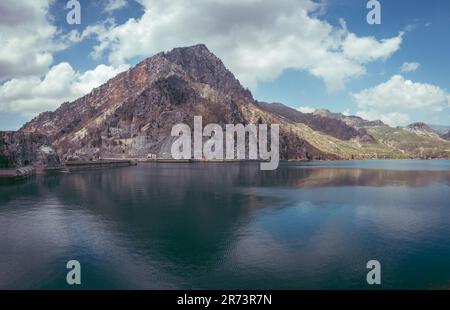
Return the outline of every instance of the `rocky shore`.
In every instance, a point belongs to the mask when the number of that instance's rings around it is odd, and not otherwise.
[[[35,133],[11,132],[0,132],[0,179],[5,180],[23,180],[35,175],[42,175],[52,173],[61,173],[89,169],[97,169],[128,166],[135,164],[133,160],[108,160],[86,161],[73,161],[63,162],[51,145],[47,137],[41,134]]]
[[[0,132],[0,169],[7,169],[20,168],[28,166],[60,167],[62,163],[58,155],[52,147],[50,142],[46,136],[38,133],[8,132]]]
[[[19,168],[11,169],[0,169],[0,179],[13,180],[21,180],[26,179],[30,177],[35,174],[35,168],[32,166],[28,166]]]

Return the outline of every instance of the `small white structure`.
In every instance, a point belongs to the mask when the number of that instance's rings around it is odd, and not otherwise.
[[[157,158],[156,154],[149,153],[147,156],[147,160],[156,160]]]

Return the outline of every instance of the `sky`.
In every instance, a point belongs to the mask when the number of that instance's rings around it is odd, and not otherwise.
[[[54,110],[64,102],[71,101],[88,93],[114,76],[150,56],[177,47],[203,43],[224,62],[245,87],[249,88],[257,101],[280,102],[304,112],[311,112],[319,108],[363,117],[370,120],[380,119],[391,126],[404,126],[413,122],[422,121],[432,124],[450,125],[450,0],[380,0],[381,24],[367,23],[368,0],[162,0],[80,0],[80,24],[71,24],[66,20],[75,0],[1,0],[0,6],[0,130],[16,130],[41,112]]]

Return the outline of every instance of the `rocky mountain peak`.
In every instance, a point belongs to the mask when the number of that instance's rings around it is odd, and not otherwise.
[[[417,123],[413,123],[407,126],[407,128],[417,130],[423,130],[432,131],[434,130],[425,123],[421,122],[415,122]]]
[[[236,95],[249,99],[253,101],[253,97],[249,91],[243,88],[239,81],[235,77],[225,66],[222,61],[203,44],[193,45],[195,46],[176,48],[164,54],[164,57],[171,62],[179,66],[191,77],[200,83],[206,84],[218,90],[222,93],[229,96]]]
[[[406,131],[416,134],[420,136],[424,136],[436,139],[440,138],[439,134],[435,132],[432,128],[425,123],[421,122],[417,122],[409,125],[405,128]]]
[[[322,110],[309,114],[304,114],[281,104],[269,104],[255,101],[250,92],[244,88],[219,58],[204,45],[200,44],[159,53],[138,63],[135,67],[121,73],[77,100],[64,103],[55,111],[43,113],[22,127],[19,133],[43,135],[63,160],[107,158],[145,158],[150,154],[163,158],[169,157],[172,142],[171,131],[173,125],[181,123],[192,124],[194,116],[201,115],[204,123],[231,124],[241,124],[257,123],[280,124],[280,156],[284,159],[312,159],[365,158],[373,155],[373,148],[379,150],[381,156],[409,156],[392,148],[399,143],[384,142],[390,138],[383,136],[383,132],[392,130],[380,122],[369,122],[358,117]],[[422,124],[405,129],[429,134],[429,130]],[[438,143],[442,149],[448,150],[446,142],[433,133],[433,143]],[[444,151],[435,152],[419,156],[436,157],[443,156]],[[411,156],[416,156],[416,149],[412,148]]]
[[[63,103],[56,111],[43,113],[22,127],[21,131],[25,133],[39,133],[48,137],[62,158],[80,158],[115,157],[119,156],[132,157],[146,157],[149,153],[162,155],[170,151],[170,131],[173,124],[190,121],[193,115],[203,115],[205,121],[220,123],[232,123],[244,121],[239,107],[250,107],[254,102],[251,92],[244,88],[218,57],[211,53],[205,45],[200,44],[189,47],[176,48],[168,52],[162,52],[144,60],[132,68],[119,74],[104,84],[96,88],[86,95],[72,102]]]
[[[317,115],[323,117],[330,117],[334,116],[334,112],[333,114],[330,110],[326,109],[317,109],[312,113],[315,115]]]

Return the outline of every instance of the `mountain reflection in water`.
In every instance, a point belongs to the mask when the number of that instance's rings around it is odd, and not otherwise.
[[[282,163],[277,171],[260,171],[257,163],[203,164],[146,164],[132,167],[35,178],[26,183],[0,184],[0,288],[69,288],[65,283],[65,262],[77,258],[82,266],[82,288],[216,288],[330,289],[368,288],[365,279],[367,261],[375,258],[382,263],[383,288],[450,288],[450,193],[450,166],[448,161],[425,162],[407,161],[374,161],[368,162]]]

